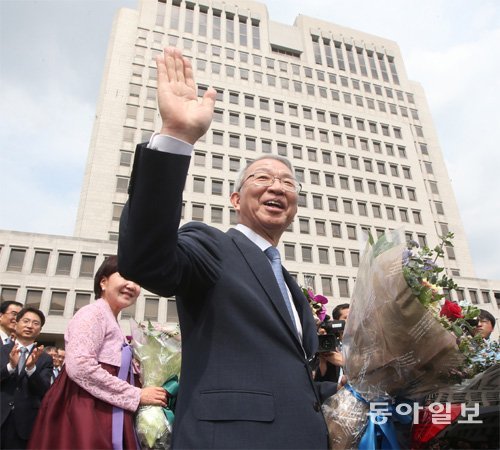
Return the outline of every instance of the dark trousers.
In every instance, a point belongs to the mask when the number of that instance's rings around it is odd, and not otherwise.
[[[0,449],[26,449],[28,441],[24,439],[20,438],[16,430],[16,427],[14,419],[14,412],[11,411],[7,418],[2,425],[0,431]]]

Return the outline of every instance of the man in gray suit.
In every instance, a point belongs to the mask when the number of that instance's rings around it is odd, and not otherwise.
[[[173,449],[327,449],[327,429],[321,410],[321,402],[336,391],[336,383],[314,383],[308,363],[317,348],[316,329],[310,308],[298,285],[280,263],[276,247],[282,234],[295,217],[300,186],[287,159],[270,155],[256,160],[243,169],[236,182],[231,202],[239,217],[239,225],[226,233],[199,222],[192,222],[178,229],[182,207],[182,195],[194,143],[207,131],[212,118],[216,92],[211,88],[198,101],[190,62],[175,49],[169,48],[157,59],[159,109],[163,121],[161,133],[137,148],[131,180],[129,200],[122,215],[119,244],[119,272],[125,277],[162,296],[176,295],[183,345],[183,357],[173,436]]]

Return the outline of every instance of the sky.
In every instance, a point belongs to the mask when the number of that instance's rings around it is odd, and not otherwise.
[[[0,229],[71,236],[73,232],[108,40],[115,12],[122,6],[136,8],[137,0],[0,0]],[[291,25],[299,13],[393,40],[399,44],[409,78],[422,84],[424,88],[457,201],[477,276],[500,281],[500,240],[495,237],[500,230],[500,189],[495,187],[500,165],[500,1],[489,0],[263,0],[273,21]]]

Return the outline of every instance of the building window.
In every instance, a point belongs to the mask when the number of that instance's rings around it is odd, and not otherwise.
[[[317,220],[315,221],[316,229],[316,234],[322,236],[326,236],[326,226],[324,221]]]
[[[309,223],[309,219],[304,218],[300,218],[299,221],[299,229],[301,234],[309,234],[310,232]]]
[[[368,216],[367,207],[366,203],[362,202],[358,202],[358,211],[360,216]]]
[[[72,264],[73,258],[73,254],[67,253],[59,253],[58,258],[56,269],[56,275],[70,275]]]
[[[340,297],[344,297],[346,298],[350,297],[349,288],[348,279],[340,279],[339,277],[338,281]]]
[[[89,293],[81,293],[77,292],[75,296],[75,298],[74,313],[75,313],[84,306],[90,304],[91,294]]]
[[[332,232],[332,236],[336,238],[342,238],[341,225],[341,224],[336,222],[332,222],[331,225]]]
[[[211,207],[211,222],[214,223],[222,223],[223,221],[223,208],[219,207]]]
[[[205,191],[205,179],[203,178],[195,177],[193,181],[193,192],[204,193]]]
[[[204,219],[204,205],[201,205],[196,204],[192,205],[192,219],[198,221],[203,221]]]
[[[49,315],[63,315],[66,301],[67,292],[53,291],[51,297],[49,311]]]
[[[374,218],[382,218],[381,209],[380,205],[372,204],[372,210]]]
[[[40,306],[42,295],[42,290],[40,290],[28,289],[26,295],[26,300],[24,304],[25,307],[32,307],[38,309],[40,308]]]
[[[332,286],[332,281],[331,277],[323,276],[321,277],[322,291],[323,295],[327,296],[330,295],[330,296],[333,295]]]
[[[343,201],[344,213],[349,214],[353,214],[352,201],[350,200],[346,200],[344,199]]]
[[[223,181],[221,180],[212,180],[211,183],[211,191],[212,195],[217,195],[221,196],[223,192]]]
[[[319,248],[318,250],[319,260],[320,264],[329,264],[329,255],[328,248]]]
[[[222,169],[223,167],[223,156],[221,155],[212,155],[212,168],[217,169]]]
[[[240,170],[240,159],[238,158],[230,158],[229,162],[230,167],[230,171],[237,172]]]
[[[307,207],[307,197],[306,193],[302,192],[298,195],[297,205],[300,207]]]
[[[409,200],[414,201],[416,201],[417,200],[416,193],[415,189],[411,188],[407,188],[407,191]],[[403,198],[403,194],[400,195],[402,195],[401,198]]]
[[[336,249],[335,251],[334,249],[335,259],[336,265],[341,266],[345,266],[345,259],[344,250]]]
[[[319,172],[315,171],[310,171],[310,174],[311,184],[319,185],[320,183],[320,179]]]
[[[351,263],[352,267],[359,267],[360,255],[358,251],[352,251],[351,249],[350,253],[351,259]]]
[[[151,298],[145,297],[145,301],[144,320],[149,320],[154,322],[158,321],[159,299],[160,298]]]
[[[422,224],[421,215],[419,211],[412,211],[413,220],[415,224]]]
[[[354,187],[356,192],[362,192],[364,191],[363,187],[363,183],[362,179],[354,179]]]
[[[349,181],[348,177],[344,176],[339,176],[340,184],[341,189],[348,190],[349,190]]]
[[[124,151],[120,151],[120,166],[130,167],[132,162],[133,154],[132,152]]]
[[[490,295],[488,291],[482,291],[482,297],[483,303],[489,303],[491,302],[490,297]]]
[[[338,203],[337,199],[332,197],[328,197],[328,203],[329,211],[338,212]]]
[[[38,273],[45,274],[47,270],[48,262],[50,253],[46,251],[35,251],[31,273]]]
[[[383,183],[381,183],[382,193],[384,196],[391,197],[390,190],[389,184]]]
[[[18,288],[7,288],[3,287],[1,291],[0,298],[1,301],[16,301],[16,299]]]
[[[94,275],[95,264],[96,260],[96,256],[94,255],[82,255],[79,276],[82,277],[93,277]]]
[[[348,239],[353,240],[357,240],[356,226],[354,225],[346,225]]]
[[[295,245],[293,244],[289,244],[285,243],[284,245],[285,255],[285,259],[291,261],[295,261],[296,258],[295,253]]]
[[[312,262],[312,247],[308,246],[303,246],[301,247],[302,255],[302,261],[305,262]]]
[[[127,193],[128,189],[129,182],[129,178],[127,177],[117,177],[116,190],[117,193]]]
[[[313,208],[319,210],[323,210],[322,197],[321,195],[314,195],[312,196],[313,200]]]
[[[375,181],[368,181],[367,183],[370,195],[371,194],[377,194],[377,190],[376,183]]]
[[[386,215],[388,220],[395,220],[395,216],[394,209],[392,206],[386,206]]]
[[[335,186],[334,179],[334,175],[332,174],[325,174],[325,185],[328,187],[333,187]]]

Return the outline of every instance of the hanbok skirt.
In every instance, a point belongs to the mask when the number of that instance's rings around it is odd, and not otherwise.
[[[69,378],[64,368],[44,397],[41,404],[27,448],[35,450],[65,450],[69,449],[78,450],[103,450],[112,449],[112,417],[113,405],[108,403],[93,396]],[[123,431],[123,449],[131,449],[136,450],[138,447],[134,427],[134,412],[124,410]],[[114,376],[118,375],[119,368],[108,364],[101,363],[101,366]]]

